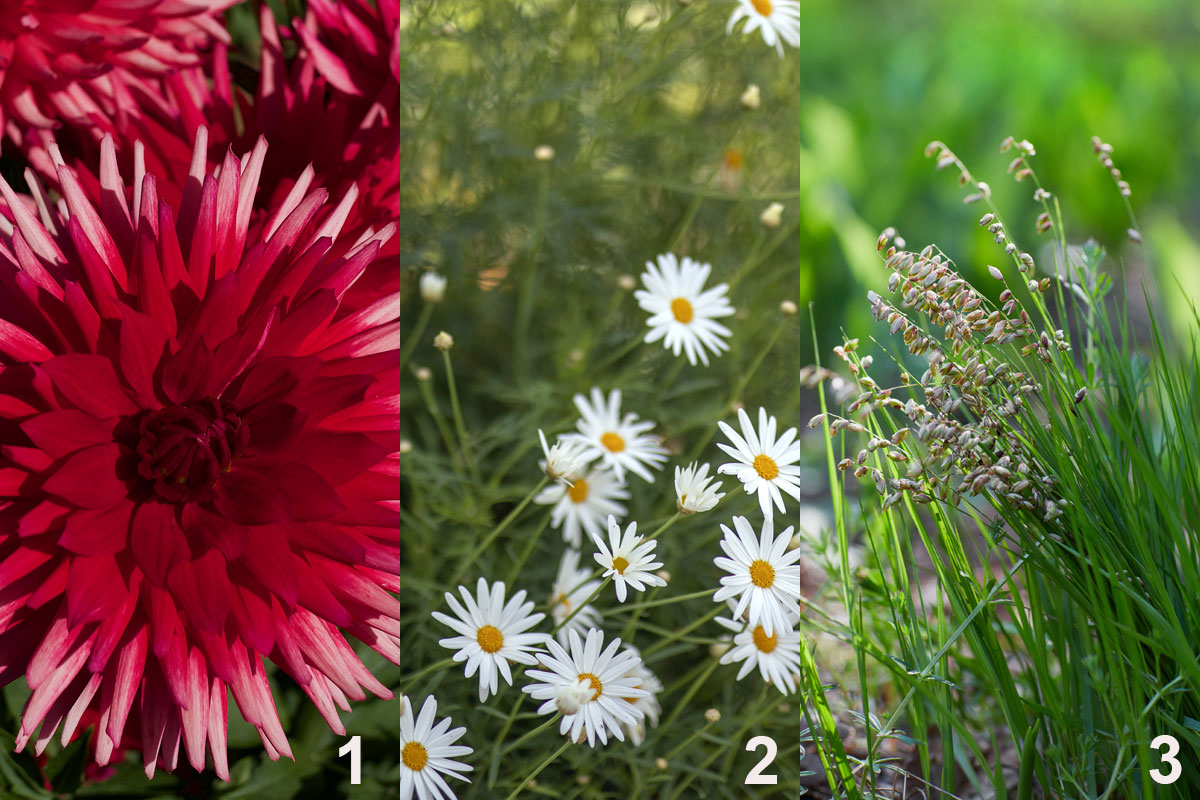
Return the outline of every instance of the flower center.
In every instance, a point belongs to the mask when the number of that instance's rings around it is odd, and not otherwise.
[[[690,302],[686,299],[682,297],[678,297],[671,301],[670,308],[676,320],[685,324],[691,322],[694,315],[694,311]]]
[[[576,680],[588,680],[594,692],[592,700],[597,700],[601,696],[603,687],[601,682],[596,675],[589,673],[579,673]]]
[[[752,634],[753,642],[758,650],[765,653],[769,653],[776,649],[778,638],[778,634],[766,635],[764,630],[760,624],[754,630]]]
[[[775,461],[765,454],[756,456],[753,462],[753,467],[759,476],[765,480],[773,480],[778,476],[779,470]]]
[[[773,8],[770,0],[751,0],[752,5],[759,14],[765,17],[769,17],[771,15]]]
[[[567,494],[571,501],[577,504],[584,502],[588,495],[588,485],[586,481],[582,479],[577,479],[572,486],[567,487]]]
[[[489,625],[484,625],[477,630],[477,642],[483,651],[490,654],[495,653],[501,649],[504,643],[504,638],[501,632],[493,626]]]
[[[629,566],[629,562],[623,557],[617,556],[612,561],[612,567],[620,574],[624,574],[625,569]]]
[[[402,762],[405,766],[414,771],[419,771],[423,769],[428,760],[428,752],[422,744],[412,741],[405,744],[402,750]]]
[[[600,438],[600,443],[610,451],[615,453],[625,451],[625,443],[622,437],[616,433],[611,431],[603,434]]]
[[[155,494],[166,502],[205,502],[212,498],[214,486],[221,475],[230,470],[233,460],[246,448],[250,438],[249,427],[231,407],[213,396],[200,401],[151,411],[142,417],[139,424],[139,440],[136,447],[138,459],[138,474],[151,485]]]
[[[775,571],[772,565],[765,561],[760,559],[754,561],[750,564],[749,571],[751,579],[754,585],[764,589],[769,588],[773,585],[775,577]]]

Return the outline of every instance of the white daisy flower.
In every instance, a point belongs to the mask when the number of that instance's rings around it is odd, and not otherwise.
[[[637,680],[634,687],[647,691],[648,695],[634,699],[634,705],[644,713],[645,720],[625,725],[625,730],[635,746],[640,745],[644,740],[647,721],[651,727],[657,727],[661,707],[656,695],[664,690],[663,684],[642,662],[639,651],[632,645],[626,645],[625,650],[638,658],[637,663],[629,675]]]
[[[716,490],[721,488],[720,482],[708,477],[709,464],[703,464],[698,467],[694,462],[684,469],[676,465],[674,482],[678,512],[688,515],[711,510],[724,495]]]
[[[801,595],[801,568],[794,563],[803,556],[800,550],[787,550],[793,530],[790,526],[777,537],[772,536],[772,523],[770,519],[764,521],[760,539],[756,541],[753,527],[745,517],[735,516],[733,520],[735,531],[721,524],[724,536],[719,545],[728,557],[716,557],[713,564],[731,574],[720,579],[721,586],[712,598],[719,603],[733,597],[739,598],[733,616],[741,618],[748,609],[747,620],[751,626],[762,625],[767,635],[790,629],[789,613],[798,618],[802,612],[797,602]]]
[[[600,615],[592,605],[586,605],[572,616],[573,612],[593,594],[602,583],[592,577],[591,571],[580,568],[580,551],[568,547],[561,559],[555,582],[549,599],[552,606],[551,612],[559,641],[565,644],[568,640],[568,633],[573,630],[583,632],[600,625]],[[570,616],[569,622],[562,624]]]
[[[798,47],[800,43],[800,3],[795,0],[738,0],[738,6],[734,11],[727,24],[727,35],[731,33],[737,22],[742,19],[747,20],[742,33],[747,34],[761,28],[764,41],[769,46],[775,47],[780,57],[784,57],[783,42],[793,47]]]
[[[645,715],[635,704],[636,700],[648,694],[648,690],[636,688],[638,677],[631,675],[640,659],[628,651],[617,653],[622,642],[615,638],[603,648],[603,635],[599,630],[591,629],[583,642],[575,631],[570,631],[569,652],[556,642],[549,642],[549,653],[538,653],[538,660],[547,670],[527,670],[525,674],[538,681],[522,688],[535,699],[544,701],[538,709],[538,714],[551,714],[559,711],[559,690],[563,687],[574,687],[586,679],[592,690],[591,697],[581,704],[575,713],[563,714],[559,731],[577,744],[585,740],[594,748],[596,739],[607,745],[609,732],[619,740],[624,740],[623,726],[640,721]]]
[[[613,577],[618,602],[625,602],[629,586],[640,592],[651,586],[666,586],[666,581],[653,572],[664,565],[660,562],[653,561],[656,541],[643,541],[643,537],[636,535],[636,521],[631,521],[623,535],[615,518],[609,515],[608,522],[609,543],[607,547],[601,537],[593,533],[592,537],[600,551],[594,554],[594,558],[605,570],[602,577]]]
[[[512,686],[509,661],[530,665],[536,664],[536,658],[527,651],[542,646],[549,637],[546,633],[525,632],[546,617],[543,613],[529,614],[534,606],[533,601],[525,603],[526,591],[518,591],[505,605],[505,583],[497,581],[489,588],[486,580],[480,577],[474,599],[466,587],[458,586],[465,608],[448,592],[444,593],[446,601],[458,619],[436,611],[431,615],[438,621],[456,631],[460,635],[439,640],[441,646],[457,651],[452,658],[456,662],[466,661],[465,677],[469,678],[479,671],[479,696],[481,703],[498,690],[497,672]]]
[[[668,458],[666,452],[659,444],[658,438],[647,433],[656,424],[650,421],[639,422],[636,414],[626,413],[623,417],[620,412],[621,392],[616,388],[610,392],[607,403],[598,387],[591,390],[591,402],[581,394],[575,395],[574,401],[581,415],[577,423],[578,433],[560,437],[585,442],[592,457],[599,457],[616,473],[618,480],[624,481],[626,469],[649,481],[654,480],[647,466],[657,467]]]
[[[595,456],[588,453],[585,445],[575,440],[564,440],[561,436],[551,448],[540,428],[538,432],[545,459],[539,461],[539,466],[552,481],[571,483],[571,476],[581,473]]]
[[[793,673],[801,670],[800,648],[802,644],[802,636],[789,626],[768,634],[762,625],[751,626],[739,621],[717,616],[716,622],[734,633],[733,646],[720,657],[720,664],[743,662],[736,677],[740,681],[757,666],[764,681],[773,685],[786,695],[797,691]]]
[[[603,530],[604,520],[611,515],[623,518],[628,511],[620,501],[629,499],[629,492],[611,470],[601,467],[586,472],[578,472],[571,475],[571,485],[559,484],[548,486],[534,497],[534,502],[541,504],[553,504],[551,523],[556,529],[561,527],[564,540],[573,548],[581,547],[581,530],[591,538]]]
[[[470,782],[462,773],[474,768],[453,759],[472,753],[472,748],[454,744],[466,731],[465,726],[449,730],[452,721],[448,717],[433,725],[438,704],[433,695],[427,697],[415,722],[410,702],[403,702],[400,729],[401,768],[400,773],[400,796],[402,800],[442,800],[455,797],[443,775]]]
[[[665,347],[678,356],[683,349],[690,364],[695,365],[697,358],[707,367],[708,363],[707,349],[717,355],[729,347],[722,338],[731,336],[730,330],[713,320],[736,313],[725,296],[729,285],[722,283],[704,292],[703,287],[711,272],[711,265],[684,257],[681,265],[674,254],[668,253],[657,256],[657,265],[647,261],[647,270],[640,276],[645,289],[634,293],[640,307],[652,314],[647,323],[651,329],[643,340],[649,344],[662,339]]]
[[[793,464],[800,459],[800,447],[796,440],[797,428],[789,428],[776,440],[776,420],[774,416],[768,417],[765,409],[760,408],[757,434],[744,409],[739,409],[738,416],[742,432],[742,437],[723,421],[718,422],[719,428],[732,443],[732,447],[720,442],[717,446],[737,461],[718,466],[717,473],[735,475],[743,484],[747,494],[758,493],[758,498],[764,517],[769,520],[773,517],[772,500],[781,512],[786,511],[780,489],[796,499],[800,499],[799,479],[800,469]]]

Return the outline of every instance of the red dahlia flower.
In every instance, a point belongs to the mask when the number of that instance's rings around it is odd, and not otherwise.
[[[273,209],[297,184],[320,187],[339,197],[353,184],[360,190],[348,213],[345,230],[360,232],[373,225],[376,229],[399,216],[400,143],[399,122],[399,0],[310,0],[307,17],[281,30],[266,3],[260,8],[261,64],[259,83],[252,95],[234,84],[230,74],[225,42],[216,40],[211,52],[193,66],[173,71],[144,83],[140,113],[124,118],[114,135],[122,165],[132,163],[132,141],[144,141],[147,170],[177,179],[158,187],[165,200],[176,205],[191,161],[192,144],[200,126],[208,129],[207,163],[216,168],[230,145],[238,153],[249,151],[260,136],[273,143],[262,170],[256,208]],[[48,154],[49,133],[32,131],[21,142],[23,152],[42,175],[57,186],[57,169]],[[63,149],[82,155],[84,164],[95,163],[96,141],[70,130],[71,146]],[[99,202],[99,183],[85,172],[78,176],[89,196]],[[286,36],[297,42],[297,55],[285,60],[282,40]]]
[[[123,119],[156,91],[149,78],[199,62],[198,50],[208,50],[210,42],[230,39],[218,14],[236,0],[0,0],[0,130],[5,128],[19,141],[25,136],[21,128],[49,129],[65,122],[93,130],[95,139],[124,127]]]
[[[54,210],[34,179],[34,201],[18,196],[0,180],[9,215],[0,224],[0,686],[24,674],[32,690],[17,738],[18,750],[33,740],[38,753],[57,732],[68,742],[91,711],[99,714],[94,741],[96,763],[106,764],[123,744],[140,742],[147,774],[176,767],[181,747],[194,768],[203,770],[208,749],[216,773],[228,780],[226,741],[227,688],[273,759],[290,753],[267,680],[266,656],[300,685],[336,732],[345,733],[336,711],[369,692],[388,698],[391,693],[365,669],[340,630],[398,663],[398,589],[397,472],[398,296],[355,285],[394,231],[394,224],[334,248],[356,189],[332,204],[326,190],[297,188],[272,214],[252,220],[250,211],[267,145],[261,141],[243,161],[228,154],[217,171],[204,169],[204,129],[178,210],[161,200],[158,183],[138,159],[131,188],[121,182],[111,139],[101,145],[99,208],[88,202],[74,173],[51,147],[65,199]]]

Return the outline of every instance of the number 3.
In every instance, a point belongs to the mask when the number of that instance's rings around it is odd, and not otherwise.
[[[1151,769],[1149,775],[1156,783],[1166,785],[1173,784],[1180,777],[1182,770],[1182,765],[1175,757],[1179,752],[1179,744],[1176,738],[1170,735],[1162,734],[1153,739],[1150,745],[1152,749],[1166,748],[1165,752],[1161,754],[1161,763],[1165,765],[1170,764],[1170,771],[1164,774],[1160,769]]]
[[[763,775],[761,771],[770,766],[777,753],[777,744],[772,737],[761,735],[752,738],[746,745],[746,751],[751,752],[756,750],[761,746],[766,748],[766,754],[750,772],[745,779],[745,785],[777,785],[778,777],[773,774]]]

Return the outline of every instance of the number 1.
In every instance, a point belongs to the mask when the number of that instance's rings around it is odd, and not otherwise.
[[[357,785],[361,784],[361,736],[355,735],[344,745],[339,749],[338,753],[339,757],[349,753],[351,757],[351,785]]]

